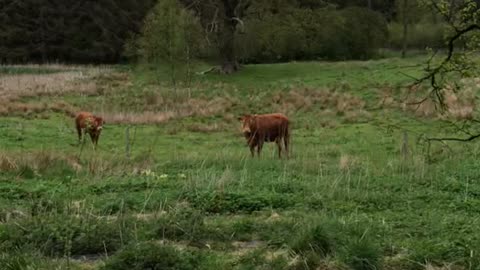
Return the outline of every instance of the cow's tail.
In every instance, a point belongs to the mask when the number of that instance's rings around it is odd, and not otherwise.
[[[287,146],[288,144],[288,149],[286,149],[287,151],[287,156],[290,157],[292,156],[292,141],[291,136],[292,138],[291,130],[291,126],[290,128],[291,123],[289,120],[287,123],[285,135],[284,140],[284,142]],[[286,146],[285,148],[287,148]]]

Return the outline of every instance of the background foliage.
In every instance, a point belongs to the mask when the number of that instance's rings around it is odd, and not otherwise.
[[[166,20],[160,10],[172,0],[146,0],[142,1],[126,0],[79,1],[67,0],[34,0],[16,1],[0,0],[0,62],[5,63],[40,62],[113,63],[125,60],[125,55],[139,60],[147,52],[132,49],[132,44],[137,42],[142,28],[144,31],[143,40],[164,39],[166,34],[161,28],[151,28],[153,15],[145,18],[149,12],[158,14],[157,19]],[[402,0],[388,1],[373,0],[369,1],[352,0],[348,1],[278,0],[274,1],[255,1],[245,10],[241,25],[236,26],[235,45],[239,60],[245,62],[275,62],[292,60],[337,59],[369,59],[378,55],[379,49],[386,48],[398,49],[401,45],[402,37],[402,11],[399,7]],[[441,15],[435,14],[424,8],[418,8],[417,4],[409,6],[409,22],[412,26],[408,38],[408,46],[412,49],[423,49],[427,47],[437,47],[442,44],[444,29]],[[213,59],[219,57],[214,44],[221,35],[217,35],[208,24],[215,15],[213,6],[205,4],[195,15],[204,28],[198,32],[211,45],[202,52],[202,59]],[[174,1],[180,10],[191,5],[190,0]],[[183,16],[176,16],[170,23],[177,26],[182,24]],[[200,43],[189,41],[190,46]],[[159,48],[158,54],[162,54],[164,49]],[[214,0],[202,2],[215,4]]]

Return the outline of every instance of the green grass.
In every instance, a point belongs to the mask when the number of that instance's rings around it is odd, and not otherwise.
[[[451,151],[440,145],[431,145],[432,158],[428,159],[424,153],[424,145],[416,140],[423,134],[434,136],[452,133],[443,122],[417,117],[396,107],[377,109],[378,93],[383,88],[395,89],[410,80],[402,72],[419,75],[419,68],[406,67],[422,63],[422,56],[402,60],[396,58],[364,62],[317,62],[246,66],[239,73],[226,77],[211,74],[199,77],[190,90],[191,100],[221,97],[233,100],[224,110],[207,114],[198,113],[159,124],[130,126],[130,153],[126,154],[126,124],[106,124],[96,152],[88,139],[83,146],[78,145],[72,119],[54,112],[45,112],[46,117],[2,117],[0,123],[0,269],[50,269],[54,267],[80,269],[143,269],[168,266],[180,269],[415,269],[424,269],[427,264],[438,266],[453,264],[463,269],[480,269],[478,220],[480,216],[479,143],[451,144]],[[331,91],[360,98],[367,105],[342,111],[332,104],[320,101],[308,106],[296,100],[289,101],[289,114],[293,123],[293,154],[290,160],[277,160],[274,144],[267,144],[261,158],[251,159],[235,118],[231,120],[224,115],[236,116],[246,112],[269,111],[276,109],[271,97],[310,87],[314,92]],[[129,85],[98,77],[96,86],[108,89],[104,94],[88,97],[71,93],[67,96],[41,97],[44,101],[62,101],[102,111],[95,101],[106,102],[105,108],[138,111],[152,93],[160,95],[165,101],[148,105],[153,110],[162,111],[162,106],[175,106],[187,100],[186,90],[180,88],[177,98],[166,84],[156,85],[154,72],[142,68],[128,69],[122,66],[121,71],[129,75]],[[409,135],[407,158],[400,153],[404,129]],[[347,113],[365,109],[369,114],[366,120],[356,116],[349,120]],[[209,132],[197,128],[216,124],[221,127]],[[32,97],[23,102],[36,102]],[[294,96],[283,96],[287,101]]]

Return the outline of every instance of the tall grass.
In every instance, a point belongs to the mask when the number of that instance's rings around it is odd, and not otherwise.
[[[446,132],[444,125],[434,122],[436,115],[418,116],[395,101],[407,90],[399,89],[398,60],[344,63],[299,63],[251,66],[220,83],[214,75],[198,83],[198,91],[185,92],[175,97],[162,85],[152,86],[148,80],[133,73],[107,73],[95,77],[95,94],[61,91],[52,96],[40,94],[39,98],[53,106],[59,102],[103,112],[107,120],[97,151],[88,143],[78,145],[72,119],[45,109],[46,118],[29,118],[9,112],[0,123],[0,268],[69,268],[113,269],[172,266],[181,269],[385,269],[419,269],[449,265],[453,268],[474,269],[478,264],[478,235],[475,215],[478,211],[477,159],[479,152],[477,145],[430,145],[430,160],[419,137]],[[251,159],[235,117],[243,112],[286,111],[292,120],[293,156],[287,160],[277,160],[275,144],[266,143],[262,158]],[[470,108],[471,96],[449,96],[455,109]],[[33,106],[37,101],[24,97],[16,101]],[[474,93],[477,82],[461,82]]]

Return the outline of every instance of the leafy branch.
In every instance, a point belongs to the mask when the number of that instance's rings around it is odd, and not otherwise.
[[[445,101],[443,93],[445,75],[456,72],[463,74],[473,67],[462,62],[456,62],[454,57],[456,50],[457,41],[465,37],[472,32],[480,30],[480,26],[475,19],[478,14],[478,7],[473,2],[469,1],[459,8],[462,12],[454,12],[453,1],[448,7],[445,3],[434,0],[430,0],[429,4],[432,9],[443,16],[446,22],[452,29],[453,33],[447,40],[446,44],[447,50],[446,55],[440,63],[432,67],[432,63],[437,54],[437,50],[427,62],[426,73],[423,77],[416,79],[410,87],[418,86],[427,82],[429,83],[430,89],[425,97],[418,101],[408,104],[421,106],[420,105],[428,100],[433,100],[435,102],[435,106],[439,105],[441,110],[446,110],[448,106]],[[436,141],[444,144],[446,141],[469,142],[474,140],[480,137],[480,133],[470,133],[464,126],[459,130],[469,136],[464,138],[450,137],[424,138],[428,143]],[[467,120],[474,123],[480,123],[480,121],[473,119]],[[462,14],[459,19],[458,14]]]

